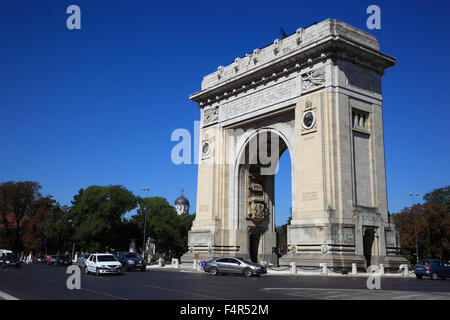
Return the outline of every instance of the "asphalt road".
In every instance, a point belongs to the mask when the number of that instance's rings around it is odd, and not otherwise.
[[[125,273],[121,275],[107,275],[99,276],[81,274],[81,289],[69,290],[66,285],[67,278],[66,267],[59,267],[43,265],[22,265],[21,269],[0,269],[0,298],[7,299],[15,298],[22,299],[66,300],[79,299],[93,300],[100,299],[136,300],[140,299],[189,300],[249,300],[326,299],[330,300],[351,299],[380,299],[385,300],[408,299],[443,299],[450,300],[450,280],[436,280],[408,278],[381,278],[381,290],[368,290],[366,284],[366,278],[360,277],[290,276],[265,275],[258,278],[248,278],[232,275],[214,277],[206,273],[201,272],[197,273],[174,271],[163,271],[151,269],[144,272],[134,271]]]

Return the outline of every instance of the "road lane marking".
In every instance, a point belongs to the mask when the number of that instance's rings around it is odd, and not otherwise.
[[[263,288],[259,291],[288,295],[312,299],[331,299],[335,298],[343,300],[360,300],[365,299],[372,300],[376,299],[387,300],[399,300],[420,299],[429,298],[450,300],[450,293],[446,292],[425,292],[405,291],[383,290],[346,289],[311,288]]]
[[[191,292],[182,290],[172,289],[161,287],[150,285],[145,284],[141,284],[141,286],[163,290],[179,293],[184,294],[192,295],[202,297],[208,299],[213,299],[224,300],[228,300],[225,298],[217,297],[213,296],[205,295]]]
[[[110,281],[110,279],[107,279],[100,276],[96,276],[98,277],[89,278],[92,279],[98,279],[99,280]]]
[[[131,300],[128,298],[122,297],[112,294],[111,294],[104,292],[91,289],[86,288],[82,288],[82,290],[85,290],[94,293],[111,297],[116,299],[123,300]]]
[[[0,298],[4,299],[5,300],[20,300],[20,299],[6,293],[2,291],[0,291]]]

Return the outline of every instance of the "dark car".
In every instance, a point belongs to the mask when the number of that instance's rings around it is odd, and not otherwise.
[[[12,253],[3,253],[0,259],[2,269],[3,268],[13,267],[20,268],[21,264],[20,260],[16,254]]]
[[[57,266],[65,266],[72,265],[72,260],[70,256],[69,255],[59,254],[61,255],[56,255],[55,262],[53,263]]]
[[[440,279],[450,278],[450,264],[448,261],[441,259],[425,259],[418,262],[415,267],[415,273],[417,278],[420,279],[425,276],[429,277],[434,280]]]
[[[86,266],[86,261],[89,257],[92,254],[80,254],[77,259],[77,263],[80,268],[84,269]]]
[[[246,259],[237,257],[221,257],[205,262],[203,268],[205,272],[208,272],[213,275],[224,274],[241,274],[247,277],[256,276],[267,273],[266,267],[260,264],[254,263]]]
[[[56,264],[57,256],[58,255],[52,255],[48,256],[47,260],[47,264],[49,265]]]
[[[133,252],[119,252],[115,254],[115,256],[122,265],[122,267],[123,271],[127,271],[133,269],[138,269],[142,271],[145,271],[146,267],[146,263],[144,259]]]
[[[32,262],[34,264],[41,264],[46,263],[47,259],[45,255],[42,255],[40,254],[35,256]]]

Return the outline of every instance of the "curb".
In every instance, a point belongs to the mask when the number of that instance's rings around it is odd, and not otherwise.
[[[291,271],[280,271],[268,270],[266,275],[275,276],[310,276],[333,277],[345,277],[349,278],[354,277],[368,277],[372,274],[366,273],[359,273],[355,275],[351,274],[345,274],[335,273],[329,272],[328,274],[318,273],[305,272],[305,273],[297,271],[297,274],[292,274]],[[183,267],[177,268],[170,266],[172,265],[167,265],[164,267],[160,267],[156,265],[154,266],[147,266],[146,270],[171,271],[175,271],[187,273],[204,273],[203,269],[199,271],[193,270],[191,266],[187,267]],[[410,273],[407,277],[402,274],[384,274],[380,276],[383,278],[415,278],[414,273]]]

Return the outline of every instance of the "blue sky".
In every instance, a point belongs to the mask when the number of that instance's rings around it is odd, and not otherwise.
[[[435,188],[450,184],[450,121],[449,94],[450,48],[448,38],[450,5],[446,1],[215,1],[85,0],[1,0],[0,5],[0,181],[34,180],[42,184],[44,194],[50,194],[61,203],[68,204],[77,191],[90,185],[122,184],[135,193],[142,195],[141,186],[150,186],[150,195],[164,196],[172,203],[183,188],[195,209],[197,165],[173,165],[170,156],[174,143],[169,139],[173,130],[181,127],[193,131],[194,121],[200,119],[197,104],[188,100],[188,95],[198,90],[203,76],[258,47],[262,47],[279,37],[280,25],[287,33],[327,18],[337,18],[376,35],[383,51],[398,58],[397,66],[387,70],[383,80],[385,144],[389,211],[395,212],[410,204],[409,192],[425,193]],[[282,158],[279,172],[276,178],[276,221],[279,225],[288,219],[290,203],[290,160],[287,152]],[[72,4],[79,5],[82,13],[81,30],[71,31],[66,28],[66,8]],[[366,9],[371,3],[381,7],[381,30],[366,30]]]

